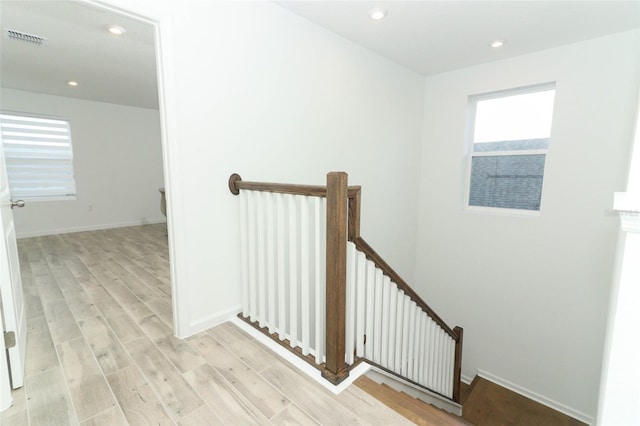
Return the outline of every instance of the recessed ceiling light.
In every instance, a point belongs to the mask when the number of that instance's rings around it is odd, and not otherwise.
[[[369,15],[372,20],[377,21],[381,20],[385,18],[387,14],[387,10],[383,8],[374,8],[369,11]]]
[[[74,87],[78,86],[80,84],[76,81],[71,80],[67,82],[68,85]]]
[[[120,36],[126,33],[126,30],[122,27],[115,25],[109,25],[107,28],[108,31],[112,34]]]
[[[496,39],[490,43],[490,47],[494,48],[498,48],[503,46],[506,44],[506,40],[502,39]]]

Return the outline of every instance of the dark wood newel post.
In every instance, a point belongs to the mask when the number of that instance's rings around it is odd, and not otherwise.
[[[463,328],[456,326],[453,331],[457,334],[458,338],[456,342],[455,348],[454,369],[453,399],[456,402],[460,403],[461,394],[461,369],[462,355],[463,333]]]
[[[347,209],[347,174],[343,172],[332,172],[327,175],[327,195],[326,208],[327,214],[326,269],[326,362],[321,375],[334,384],[338,384],[346,378],[349,374],[345,360],[346,272],[346,255],[348,214]]]
[[[359,189],[352,197],[349,197],[348,204],[348,241],[355,242],[360,236],[360,226],[361,204],[361,193]]]

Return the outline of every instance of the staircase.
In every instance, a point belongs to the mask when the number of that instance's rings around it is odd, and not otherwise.
[[[472,425],[468,421],[424,402],[404,392],[398,391],[384,383],[381,384],[365,376],[361,376],[353,383],[380,401],[417,425],[438,425],[447,426]]]
[[[239,225],[242,296],[242,311],[238,317],[263,333],[320,372],[323,378],[337,387],[362,362],[370,365],[368,376],[357,379],[356,384],[417,424],[454,425],[552,425],[559,424],[574,425],[569,417],[478,377],[466,388],[461,381],[463,328],[449,326],[391,267],[360,235],[361,191],[360,186],[348,186],[346,172],[330,172],[325,186],[286,184],[243,181],[238,174],[231,175],[228,182],[230,193],[239,196]]]
[[[470,385],[463,385],[461,394],[461,401],[464,405],[464,410],[461,418],[423,401],[404,392],[399,391],[384,383],[379,383],[373,379],[366,376],[362,376],[353,382],[354,384],[409,420],[418,425],[465,425],[488,426],[500,425],[509,426],[538,426],[543,425],[556,426],[587,426],[584,423],[480,377],[476,376]]]
[[[327,173],[327,186],[301,185],[243,181],[238,174],[232,174],[228,181],[230,192],[239,198],[238,212],[242,295],[242,310],[238,317],[256,328],[321,372],[321,376],[335,386],[344,381],[359,363],[364,362],[388,378],[390,386],[410,392],[427,394],[429,403],[459,415],[460,383],[463,331],[461,327],[450,327],[391,267],[360,235],[361,191],[360,186],[348,186],[347,174],[343,172]]]

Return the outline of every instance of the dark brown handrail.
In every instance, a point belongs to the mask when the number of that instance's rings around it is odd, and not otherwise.
[[[229,179],[229,188],[232,194],[237,195],[241,189],[267,192],[309,196],[327,197],[327,186],[319,185],[303,185],[259,182],[243,181],[239,174],[233,173]],[[361,186],[349,186],[347,189],[347,196],[354,199],[361,191]]]
[[[375,250],[371,248],[363,238],[359,237],[354,242],[357,249],[364,253],[366,257],[370,260],[389,277],[392,281],[396,283],[398,287],[444,330],[455,340],[458,341],[458,336],[415,292],[378,254]]]

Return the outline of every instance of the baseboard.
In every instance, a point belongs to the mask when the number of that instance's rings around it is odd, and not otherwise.
[[[334,394],[338,394],[348,387],[360,376],[368,372],[371,367],[368,363],[362,362],[349,371],[349,376],[336,386],[332,384],[321,376],[320,371],[295,355],[288,350],[236,316],[229,320],[248,334],[253,338],[274,352],[281,358],[293,365],[296,369],[300,371]]]
[[[187,329],[178,330],[178,337],[183,339],[189,337],[207,329],[211,328],[235,318],[242,309],[242,305],[236,305],[224,311],[216,313],[204,319],[192,322],[185,328]]]
[[[530,399],[589,425],[594,425],[595,421],[594,418],[565,405],[541,395],[535,392],[494,375],[488,372],[478,369],[478,376],[494,383]]]
[[[473,377],[470,377],[465,375],[461,375],[461,381],[467,385],[470,385],[472,383],[473,379]]]
[[[49,235],[54,235],[79,232],[93,231],[100,230],[143,225],[165,223],[167,218],[163,218],[161,219],[148,220],[140,221],[135,221],[114,223],[90,225],[74,227],[52,229],[32,232],[20,232],[17,228],[16,233],[17,239],[46,236]]]

